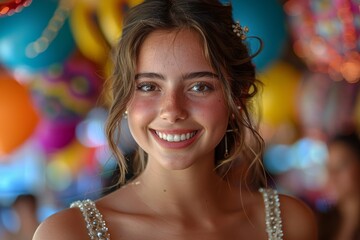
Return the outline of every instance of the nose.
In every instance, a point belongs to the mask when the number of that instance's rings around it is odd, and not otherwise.
[[[184,120],[188,117],[188,113],[187,113],[185,100],[183,96],[179,93],[175,91],[171,91],[163,95],[161,104],[160,115],[161,118],[170,122],[170,123],[174,123],[180,120]]]

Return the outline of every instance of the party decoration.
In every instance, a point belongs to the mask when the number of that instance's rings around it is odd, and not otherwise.
[[[28,92],[27,88],[19,83],[10,76],[3,72],[0,72],[0,156],[9,154],[26,141],[33,133],[38,123],[39,119],[38,115],[31,100],[30,94]]]
[[[297,140],[296,142],[290,145],[278,144],[269,145],[265,152],[264,157],[264,165],[267,171],[273,175],[276,179],[276,186],[281,191],[293,194],[297,196],[301,196],[307,200],[307,202],[315,205],[315,201],[317,201],[321,195],[321,192],[326,182],[326,175],[324,166],[325,162],[328,157],[328,150],[325,142],[310,138],[305,137]]]
[[[50,67],[48,72],[40,74],[33,81],[31,85],[31,89],[34,101],[42,116],[42,122],[37,130],[37,139],[43,146],[46,152],[52,152],[57,151],[64,147],[74,138],[76,126],[93,106],[99,94],[102,80],[97,73],[97,66],[92,63],[88,60],[81,56],[76,55],[63,65],[54,65]]]
[[[73,119],[66,121],[60,122],[62,121],[53,121],[45,119],[42,119],[36,132],[35,137],[36,141],[41,145],[43,150],[47,153],[51,153],[59,151],[70,143],[74,139],[76,127],[80,120],[78,119]]]
[[[107,1],[96,1],[96,3],[90,1],[82,0],[77,0],[74,4],[70,17],[71,29],[76,43],[78,48],[84,56],[97,63],[101,64],[105,61],[108,56],[109,51],[110,47],[108,43],[103,35],[102,31],[99,27],[95,13],[96,9],[100,2],[109,2]]]
[[[75,140],[68,145],[61,151],[51,155],[47,169],[49,184],[56,190],[63,190],[70,185],[71,182],[76,176],[84,167],[89,158],[93,157],[92,151],[81,144]]]
[[[83,121],[77,125],[76,132],[77,139],[85,146],[90,147],[100,147],[106,145],[105,127],[105,123],[108,115],[108,113],[105,109],[101,108],[95,108],[91,110]]]
[[[339,79],[343,78],[350,82],[357,82],[360,78],[360,9],[358,0],[327,0],[317,1],[305,0],[301,1],[291,0],[284,5],[289,18],[290,26],[294,40],[294,49],[297,55],[303,59],[311,69],[311,70],[329,74],[334,79]]]
[[[10,200],[10,202],[16,198],[20,194],[29,193],[36,194],[43,190],[45,184],[44,179],[44,164],[46,156],[35,142],[30,139],[23,144],[9,155],[5,156],[0,156],[0,174],[1,178],[0,185],[0,204],[4,204],[4,200]]]
[[[142,2],[142,0],[118,0],[96,1],[79,0],[75,2],[70,18],[71,22],[71,27],[76,43],[82,54],[97,63],[102,64],[105,62],[108,57],[110,48],[116,43],[121,34],[123,21],[123,15],[126,10]]]
[[[262,80],[264,84],[263,93],[261,97],[262,99],[263,122],[272,126],[275,127],[282,123],[291,122],[296,121],[296,97],[299,85],[301,74],[298,70],[291,66],[291,65],[284,62],[278,62],[268,67],[270,68],[258,77]]]
[[[115,44],[121,35],[122,30],[123,26],[123,16],[127,9],[135,6],[144,1],[142,0],[110,0],[106,1],[101,1],[97,13],[99,17],[99,21],[100,25],[103,30],[105,36],[109,43]]]
[[[328,74],[309,72],[303,75],[302,84],[300,88],[298,105],[299,113],[299,118],[307,135],[313,135],[314,132],[320,132],[325,135],[330,136],[334,135],[345,130],[353,125],[355,116],[354,110],[356,105],[356,99],[359,94],[360,86],[359,84],[351,84],[345,81],[332,81]]]
[[[61,63],[70,56],[75,47],[67,18],[70,10],[69,6],[67,5],[68,1],[44,0],[37,0],[18,14],[11,16],[0,18],[0,63],[11,69],[16,69],[20,68],[32,72],[42,70],[55,63]]]
[[[18,13],[22,11],[23,8],[28,6],[31,4],[32,0],[6,0],[0,2],[0,17],[8,15],[9,16],[13,15],[14,13]]]
[[[322,141],[317,140],[309,138],[302,138],[297,141],[291,145],[276,144],[269,146],[265,153],[264,158],[264,163],[267,170],[271,173],[276,175],[297,169],[308,169],[318,165],[322,167],[327,157],[327,149],[326,144]]]
[[[105,126],[108,115],[108,112],[103,108],[93,108],[88,114],[86,118],[82,122],[77,125],[76,132],[77,139],[85,146],[90,147],[103,147],[107,145],[107,141],[105,133]],[[127,120],[123,118],[120,122],[120,126],[121,130],[120,134],[119,147],[124,154],[129,154],[136,149],[137,145],[131,134],[129,129]]]
[[[227,0],[222,0],[223,5],[231,3],[233,8],[233,17],[235,21],[239,21],[242,26],[247,26],[249,30],[248,36],[256,36],[261,38],[264,44],[262,52],[257,56],[253,60],[259,70],[264,70],[273,62],[280,58],[287,39],[287,33],[285,24],[286,16],[279,1],[275,0],[259,0],[255,1]],[[254,40],[249,39],[245,42],[249,44],[251,52],[256,53],[260,46],[258,42]]]

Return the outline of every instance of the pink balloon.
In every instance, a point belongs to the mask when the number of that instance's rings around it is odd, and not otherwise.
[[[63,65],[55,65],[46,72],[38,75],[32,84],[32,93],[34,101],[42,117],[42,124],[41,122],[36,136],[46,152],[54,152],[59,150],[64,147],[74,138],[76,126],[95,105],[100,92],[100,88],[102,81],[97,73],[97,67],[92,63],[80,56],[75,56]]]
[[[67,122],[61,121],[63,122],[55,122],[43,120],[39,125],[36,132],[34,137],[40,144],[43,149],[45,153],[52,153],[57,151],[63,148],[69,144],[73,140],[75,136],[75,130],[76,126],[79,121],[75,120]]]

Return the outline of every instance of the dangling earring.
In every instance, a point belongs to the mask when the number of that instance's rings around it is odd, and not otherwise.
[[[231,132],[235,132],[234,131],[233,129],[228,129],[227,131],[226,129],[225,140],[224,138],[225,144],[225,149],[224,158],[227,158],[229,155],[228,144],[227,133]]]
[[[237,129],[233,130],[235,129],[227,129],[225,135],[224,144],[225,142],[225,151],[224,156],[225,160],[229,155],[228,142],[228,136],[227,138],[228,133],[237,131]],[[241,110],[241,106],[239,105],[237,105],[237,109],[240,111]],[[235,117],[234,112],[232,115],[233,120]]]

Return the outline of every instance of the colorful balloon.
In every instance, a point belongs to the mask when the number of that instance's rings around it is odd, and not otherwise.
[[[298,70],[289,64],[282,62],[278,62],[268,67],[270,68],[258,77],[261,79],[264,84],[263,94],[261,95],[262,101],[263,121],[266,123],[275,127],[282,123],[291,122],[296,122],[296,117],[297,93],[298,91],[301,74]]]
[[[42,119],[40,122],[36,132],[34,138],[41,146],[45,153],[51,153],[58,152],[70,143],[74,139],[75,135],[75,130],[77,125],[80,121],[79,119],[75,119],[67,121],[61,121],[59,122]]]
[[[10,69],[15,69],[20,68],[29,71],[39,71],[45,69],[52,64],[57,63],[62,63],[68,58],[75,48],[75,46],[67,19],[70,10],[65,1],[47,0],[35,0],[30,6],[26,8],[20,13],[8,17],[0,18],[0,63]]]
[[[101,1],[97,12],[99,19],[100,26],[103,31],[106,38],[110,44],[114,45],[121,35],[122,30],[123,26],[123,16],[127,9],[135,6],[144,1],[142,0],[108,0],[106,1]]]
[[[71,30],[78,48],[84,56],[97,63],[102,64],[105,62],[108,57],[110,47],[97,23],[94,19],[96,16],[95,11],[98,6],[100,1],[98,3],[96,4],[83,0],[77,0],[74,4],[70,17]],[[101,1],[102,2],[109,2],[107,1]]]
[[[63,191],[67,189],[73,182],[76,178],[78,173],[82,171],[86,166],[88,161],[92,161],[93,155],[93,149],[85,147],[76,141],[73,141],[60,151],[50,155],[49,158],[49,162],[46,167],[47,183],[52,190],[59,191]]]
[[[27,140],[33,133],[38,123],[39,119],[38,115],[31,100],[30,94],[25,86],[23,86],[4,72],[0,72],[0,156],[3,155],[9,154]]]
[[[93,1],[80,0],[76,1],[70,18],[71,22],[71,28],[77,45],[84,56],[99,64],[103,64],[109,56],[109,50],[116,42],[121,34],[123,21],[123,13],[130,7],[132,7],[142,2],[144,0],[119,0]]]
[[[42,117],[42,123],[37,130],[37,138],[44,148],[46,152],[52,152],[57,151],[64,147],[74,138],[76,126],[93,106],[97,100],[100,90],[102,80],[97,73],[97,66],[88,60],[81,56],[75,56],[63,65],[55,65],[50,67],[48,72],[40,74],[33,81],[31,85],[32,96],[37,107]]]
[[[54,163],[55,162],[60,162],[66,165],[71,173],[72,176],[75,176],[80,170],[84,168],[85,164],[88,160],[88,159],[93,157],[93,152],[91,148],[88,148],[79,143],[78,141],[74,140],[67,146],[60,151],[51,155],[50,156],[50,162]]]

